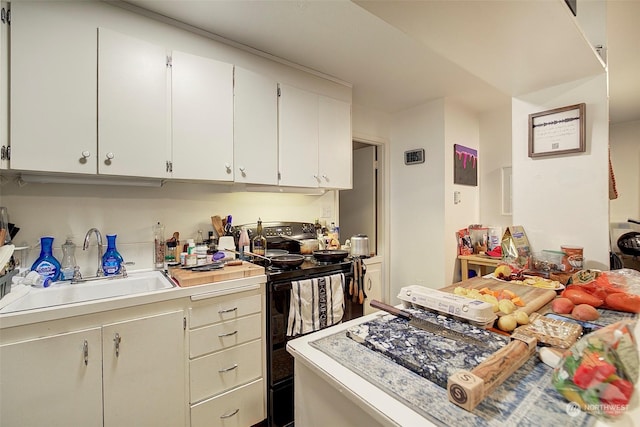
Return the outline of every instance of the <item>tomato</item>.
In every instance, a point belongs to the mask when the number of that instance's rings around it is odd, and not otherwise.
[[[590,305],[594,307],[598,307],[602,305],[604,301],[601,299],[582,290],[577,287],[569,287],[562,292],[562,296],[569,299],[576,305],[582,304],[586,304]]]
[[[574,374],[573,381],[579,388],[586,389],[604,381],[608,377],[616,372],[615,366],[603,361],[592,363],[587,363],[583,362],[576,370]]]

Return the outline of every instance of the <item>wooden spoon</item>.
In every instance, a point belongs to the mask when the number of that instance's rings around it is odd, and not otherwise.
[[[211,217],[212,225],[218,236],[219,237],[224,235],[224,228],[221,217],[218,215],[216,215]]]

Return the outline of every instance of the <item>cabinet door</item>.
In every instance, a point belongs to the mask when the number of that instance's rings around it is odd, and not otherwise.
[[[233,65],[173,50],[172,57],[172,148],[173,178],[233,181]]]
[[[96,107],[97,103],[96,76],[96,26],[91,24],[89,5],[78,2],[13,2],[11,6],[10,69],[10,110],[11,168],[23,170],[96,174]]]
[[[185,389],[185,333],[183,329],[183,310],[157,315],[103,326],[103,337],[104,427],[129,425],[150,426],[175,426],[184,425],[186,408]]]
[[[170,131],[168,93],[167,55],[165,48],[103,28],[99,28],[98,41],[98,174],[163,178],[169,176],[167,165],[170,152]]]
[[[319,96],[319,159],[318,170],[321,187],[341,189],[350,189],[352,185],[352,151],[351,118],[351,105],[346,102],[326,97]]]
[[[279,161],[280,185],[286,186],[319,187],[318,171],[318,95],[286,85],[281,84],[279,102]]]
[[[0,426],[102,426],[102,356],[100,327],[64,334],[7,344],[0,346]]]
[[[381,263],[374,263],[372,264],[366,265],[366,272],[364,280],[365,292],[367,297],[363,305],[365,315],[378,311],[370,306],[369,302],[374,299],[379,301],[383,301],[382,290],[382,278]]]
[[[235,182],[274,185],[278,185],[278,110],[277,83],[266,77],[235,66],[234,85],[234,159],[235,163],[234,178]]]

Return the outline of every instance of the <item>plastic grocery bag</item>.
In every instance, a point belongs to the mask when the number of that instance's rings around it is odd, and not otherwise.
[[[579,405],[581,409],[594,415],[612,417],[620,415],[626,411],[634,389],[634,385],[638,380],[638,370],[639,358],[633,331],[636,322],[632,320],[624,320],[595,331],[583,337],[564,353],[560,363],[555,368],[552,377],[553,385],[565,398]]]

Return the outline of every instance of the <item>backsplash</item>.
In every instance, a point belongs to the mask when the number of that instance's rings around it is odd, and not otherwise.
[[[97,253],[95,236],[91,236],[90,247],[86,252],[81,249],[85,233],[94,226],[103,234],[117,234],[117,246],[125,261],[136,263],[129,270],[153,268],[153,225],[159,221],[165,225],[165,234],[169,238],[175,230],[179,232],[181,241],[195,237],[199,229],[206,236],[208,231],[213,230],[210,217],[214,215],[233,215],[233,224],[255,223],[259,216],[264,221],[314,221],[317,217],[327,222],[336,221],[336,192],[330,190],[323,195],[312,195],[234,191],[239,189],[230,185],[167,182],[162,188],[67,184],[29,184],[20,186],[13,180],[0,187],[0,205],[8,208],[10,222],[21,228],[13,243],[17,246],[30,246],[24,263],[29,268],[40,252],[39,244],[41,236],[54,236],[53,255],[61,261],[62,255],[61,246],[69,235],[77,246],[76,258],[83,275],[94,275],[97,264]]]

